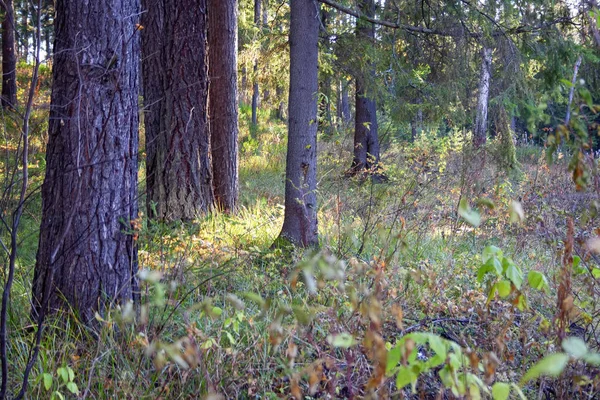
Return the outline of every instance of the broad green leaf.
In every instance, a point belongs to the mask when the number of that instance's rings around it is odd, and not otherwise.
[[[75,376],[73,369],[68,366],[66,368],[68,373],[69,381],[73,381]]]
[[[43,376],[43,384],[45,389],[49,391],[52,386],[52,383],[53,379],[52,375],[48,373],[44,373]]]
[[[509,398],[510,390],[510,385],[506,383],[502,382],[497,382],[493,385],[492,390],[492,396],[494,400],[505,400]]]
[[[355,344],[356,342],[352,335],[348,333],[342,333],[335,335],[327,335],[327,342],[335,347],[342,348],[348,348]]]
[[[530,271],[527,276],[529,284],[532,288],[539,290],[543,290],[548,288],[548,282],[544,274],[541,273],[537,271]]]
[[[215,307],[212,308],[212,313],[216,316],[221,316],[223,312],[224,311],[220,308],[215,306]]]
[[[389,351],[387,357],[386,374],[388,374],[393,370],[394,370],[400,361],[401,357],[401,353],[402,349],[401,346],[395,346],[394,348]]]
[[[58,391],[54,391],[52,394],[52,395],[51,399],[55,399],[57,398],[61,400],[64,400],[64,396]]]
[[[429,340],[429,344],[431,348],[436,354],[440,356],[445,360],[447,353],[447,348],[444,342],[444,339],[437,335],[431,334]]]
[[[233,337],[230,332],[226,331],[225,332],[227,337],[231,345],[235,345],[236,344],[236,340]]]
[[[63,379],[64,383],[70,382],[69,381],[69,375],[67,369],[63,367],[61,367],[57,369],[57,371],[58,375]]]
[[[488,261],[490,258],[495,257],[501,257],[502,255],[502,251],[497,247],[492,245],[485,247],[482,253],[482,259],[484,263]]]
[[[522,285],[523,280],[523,276],[522,273],[519,268],[514,265],[509,265],[506,271],[506,277],[514,284],[516,288],[520,290]]]
[[[529,370],[524,376],[521,381],[521,385],[533,379],[535,379],[541,376],[546,376],[557,377],[562,373],[569,360],[569,356],[564,353],[555,353],[545,357],[529,369]]]
[[[76,395],[80,394],[79,393],[79,390],[75,382],[68,382],[66,386],[67,390],[68,390],[72,393]]]
[[[476,228],[480,225],[481,221],[481,215],[476,211],[471,209],[466,199],[462,198],[459,204],[458,214],[470,225]]]
[[[401,366],[397,375],[396,380],[396,385],[398,390],[403,388],[409,384],[417,381],[418,375],[414,374],[411,368],[405,366]]]
[[[510,295],[511,291],[511,284],[510,282],[506,280],[502,280],[502,281],[497,282],[495,286],[498,291],[498,293],[500,297],[505,298]]]
[[[600,278],[600,268],[593,268],[591,272],[593,277],[596,279]]]
[[[577,337],[569,337],[564,339],[562,343],[562,347],[568,354],[577,359],[583,358],[588,352],[588,348],[583,340]]]
[[[600,354],[596,353],[592,353],[590,352],[586,354],[585,354],[582,359],[587,363],[591,365],[598,366],[600,366]]]

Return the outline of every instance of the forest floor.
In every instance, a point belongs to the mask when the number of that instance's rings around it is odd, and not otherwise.
[[[146,399],[245,398],[479,398],[503,398],[504,382],[513,395],[529,398],[597,398],[600,382],[597,368],[572,358],[560,378],[525,376],[542,357],[561,351],[560,335],[582,337],[589,351],[599,351],[598,259],[584,249],[588,239],[598,234],[599,219],[590,212],[598,202],[598,186],[577,193],[567,170],[567,154],[549,167],[541,147],[517,147],[518,168],[508,169],[494,140],[488,145],[485,165],[466,148],[461,131],[438,137],[433,133],[412,143],[390,140],[382,146],[387,183],[373,184],[369,178],[348,178],[345,173],[351,162],[351,133],[348,128],[319,141],[319,224],[321,249],[304,251],[270,248],[282,225],[286,134],[285,124],[262,115],[260,128],[250,136],[246,108],[241,108],[240,209],[235,215],[212,214],[188,224],[156,224],[141,216],[137,235],[143,307],[137,312],[124,305],[101,317],[93,331],[79,323],[76,314],[50,319],[31,383],[30,398]],[[32,170],[32,195],[21,230],[21,247],[9,321],[10,380],[17,389],[33,337],[29,312],[30,293],[40,216],[39,185],[43,176],[44,107],[40,107],[34,138]],[[7,136],[2,151],[6,160],[16,142]],[[575,222],[574,235],[566,235],[569,218]],[[567,296],[558,287],[567,281],[571,286]],[[143,163],[140,167],[140,191],[144,190]],[[497,274],[483,265],[501,264]],[[538,375],[553,375],[550,370],[538,370]],[[572,244],[574,260],[566,254]],[[6,161],[0,173],[7,175]]]

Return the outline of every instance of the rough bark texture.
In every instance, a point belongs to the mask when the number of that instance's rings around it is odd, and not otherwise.
[[[359,172],[363,170],[375,170],[379,161],[380,156],[378,136],[378,126],[376,112],[376,102],[368,92],[365,84],[366,80],[372,78],[374,74],[373,66],[368,65],[363,73],[356,77],[355,114],[354,155],[351,170],[353,172]],[[371,41],[374,40],[375,32],[374,24],[361,20],[357,20],[357,33],[358,39]],[[372,18],[375,14],[375,4],[374,0],[361,0],[359,4],[360,9],[363,14]]]
[[[318,8],[315,0],[291,0],[290,53],[289,131],[286,164],[285,207],[284,222],[280,237],[296,245],[305,247],[318,245],[316,183],[317,107],[318,73],[318,47],[319,21]]]
[[[87,2],[62,0],[56,2],[55,30],[56,34],[48,144],[46,157],[47,169],[42,191],[43,209],[38,252],[33,284],[33,314],[39,313],[41,304],[46,303],[50,310],[73,309],[85,322],[91,322],[96,311],[103,312],[109,305],[133,300],[136,293],[137,250],[131,233],[131,221],[137,218],[138,91],[139,37],[136,27],[140,13],[139,0],[98,0]]]
[[[6,7],[2,24],[2,73],[3,77],[2,82],[2,95],[1,102],[3,108],[14,108],[17,104],[16,65],[15,40],[14,9],[13,0],[5,0]]]
[[[147,161],[149,168],[146,173],[153,176],[153,188],[149,190],[150,201],[156,204],[156,217],[162,220],[191,220],[208,211],[212,206],[214,199],[212,184],[212,169],[210,153],[210,136],[207,117],[208,85],[207,50],[207,0],[164,0],[164,21],[163,48],[165,64],[163,70],[163,101],[160,114],[160,127],[156,141]]]
[[[237,0],[209,0],[209,70],[210,78],[209,101],[213,174],[213,184],[216,204],[222,211],[233,211],[237,205],[238,193],[238,124],[237,77]]]
[[[157,176],[157,144],[161,129],[161,114],[164,104],[164,82],[165,66],[164,43],[164,0],[142,0],[143,13],[141,17],[141,23],[144,28],[141,32],[142,40],[142,83],[145,142],[146,162],[146,207],[148,216],[155,217],[153,202],[158,201]]]
[[[487,126],[488,104],[491,74],[492,56],[492,49],[487,47],[482,50],[482,63],[480,77],[477,111],[474,131],[473,134],[473,143],[475,147],[479,147],[485,145],[487,138]]]

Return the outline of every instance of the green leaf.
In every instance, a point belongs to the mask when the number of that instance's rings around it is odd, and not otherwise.
[[[510,390],[510,385],[506,383],[502,382],[497,382],[493,385],[492,390],[492,396],[494,400],[505,400],[509,398]]]
[[[235,345],[236,344],[236,340],[233,337],[230,332],[226,331],[225,332],[227,337],[231,345]]]
[[[401,353],[402,349],[401,346],[395,346],[394,348],[389,351],[387,356],[386,373],[387,374],[394,370],[400,361],[401,357]]]
[[[69,381],[69,375],[67,369],[63,367],[61,367],[57,369],[57,371],[58,375],[63,379],[64,383],[70,382]]]
[[[497,247],[492,245],[485,247],[482,253],[482,259],[485,264],[490,258],[494,257],[494,258],[498,257],[502,257],[502,251]]]
[[[68,373],[69,379],[69,381],[73,381],[75,376],[73,369],[68,366],[66,368]]]
[[[529,370],[524,376],[521,381],[521,385],[533,379],[535,379],[541,376],[546,376],[557,377],[562,373],[569,360],[569,356],[564,353],[555,353],[545,357],[529,369]]]
[[[518,267],[517,268],[514,264],[510,264],[512,265],[509,265],[506,271],[506,277],[514,284],[516,288],[520,290],[522,285],[523,280],[523,276],[522,273]]]
[[[600,278],[600,268],[593,268],[591,272],[593,277],[596,279]]]
[[[470,225],[476,228],[480,225],[481,221],[481,215],[476,211],[471,209],[466,199],[462,198],[459,204],[458,214]]]
[[[396,380],[396,385],[398,390],[403,388],[411,383],[416,382],[418,376],[413,372],[411,368],[405,366],[401,366],[397,375]]]
[[[588,352],[588,348],[583,340],[577,337],[569,337],[564,339],[562,343],[562,347],[568,354],[577,359],[583,358]]]
[[[544,274],[541,273],[537,271],[530,271],[527,276],[529,284],[532,288],[539,290],[543,290],[548,288],[549,287],[548,282]]]
[[[590,352],[583,356],[583,360],[588,364],[596,366],[600,366],[600,354],[596,353],[592,353]]]
[[[500,297],[505,298],[510,295],[511,291],[511,282],[510,282],[506,280],[502,280],[502,281],[497,282],[495,286],[498,291],[498,293]]]
[[[212,308],[212,313],[216,316],[221,316],[223,312],[224,311],[220,308],[215,306],[215,307]]]
[[[52,375],[48,373],[44,373],[43,376],[43,384],[45,389],[49,391],[52,386],[52,383],[53,379]]]
[[[337,335],[327,335],[327,342],[335,347],[342,348],[348,348],[355,344],[356,342],[352,335],[348,333],[342,333]]]
[[[68,382],[66,386],[67,390],[68,390],[72,393],[77,395],[79,394],[79,390],[75,382]]]

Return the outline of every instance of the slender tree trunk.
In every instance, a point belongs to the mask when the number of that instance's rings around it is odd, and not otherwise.
[[[164,0],[164,19],[163,47],[165,62],[163,87],[164,91],[164,101],[161,108],[161,123],[155,149],[155,159],[146,162],[155,169],[147,173],[154,176],[154,187],[151,191],[151,201],[156,202],[156,216],[162,220],[191,220],[208,211],[212,206],[214,199],[212,184],[212,163],[210,155],[210,135],[207,118],[208,92],[207,45],[207,0]]]
[[[139,37],[136,27],[140,13],[139,0],[97,0],[92,2],[60,1],[56,3],[56,37],[48,144],[46,157],[47,167],[42,192],[42,222],[33,285],[33,313],[59,309],[74,310],[83,321],[92,322],[95,312],[102,314],[109,306],[134,300],[137,290],[137,249],[132,235],[127,233],[131,228],[131,222],[137,218],[138,91]]]
[[[475,147],[480,147],[486,144],[487,138],[487,126],[488,104],[491,74],[492,58],[492,48],[485,47],[482,51],[482,61],[480,79],[478,98],[477,111],[473,136],[473,143]]]
[[[141,23],[144,28],[141,32],[142,42],[142,88],[144,108],[144,119],[146,166],[146,201],[147,215],[151,217],[157,217],[155,212],[159,196],[157,162],[157,147],[162,126],[162,111],[164,106],[165,90],[164,86],[165,70],[164,38],[165,30],[164,0],[142,0],[142,10]]]
[[[318,245],[317,204],[316,194],[317,126],[318,55],[319,25],[318,7],[315,0],[291,0],[290,53],[289,131],[286,164],[285,205],[284,223],[278,241],[285,240],[302,247],[314,246]]]
[[[224,211],[230,212],[235,210],[238,197],[238,113],[237,90],[237,0],[209,0],[209,70],[210,74],[209,105],[214,190],[217,207]]]
[[[374,76],[373,66],[368,66],[366,71],[356,77],[355,114],[354,156],[352,164],[351,171],[355,173],[366,170],[376,170],[379,162],[380,154],[378,136],[378,127],[375,101],[367,91],[366,84],[366,80]],[[373,24],[362,20],[357,20],[357,36],[363,40],[374,42],[375,29]],[[361,0],[359,6],[362,13],[370,17],[374,17],[375,13],[375,4],[374,0]]]
[[[25,60],[27,63],[29,52],[29,6],[30,8],[29,0],[25,0],[20,4],[21,24],[22,28],[20,30],[20,58]]]
[[[571,86],[569,95],[566,114],[565,121],[565,126],[569,125],[571,114],[571,105],[573,100],[575,87],[579,68],[581,64],[583,56],[579,55],[574,66],[573,74],[571,82]]]
[[[280,85],[276,85],[276,96],[279,101],[277,111],[277,118],[282,121],[286,121],[285,102],[283,99],[284,92],[284,88]]]
[[[342,120],[345,125],[349,124],[351,120],[350,100],[349,93],[349,87],[348,89],[349,84],[347,80],[343,79],[340,82],[340,88],[339,101],[340,103],[338,109],[338,117]]]
[[[15,26],[13,0],[5,0],[6,7],[2,24],[2,73],[3,77],[2,82],[2,95],[1,102],[3,108],[15,108],[17,105],[16,65],[15,40]]]
[[[259,104],[259,97],[258,72],[258,61],[256,60],[254,61],[253,72],[254,77],[253,80],[253,88],[251,109],[252,115],[252,124],[255,128],[258,123],[257,115]],[[254,22],[258,29],[262,28],[261,4],[261,0],[254,0]]]

